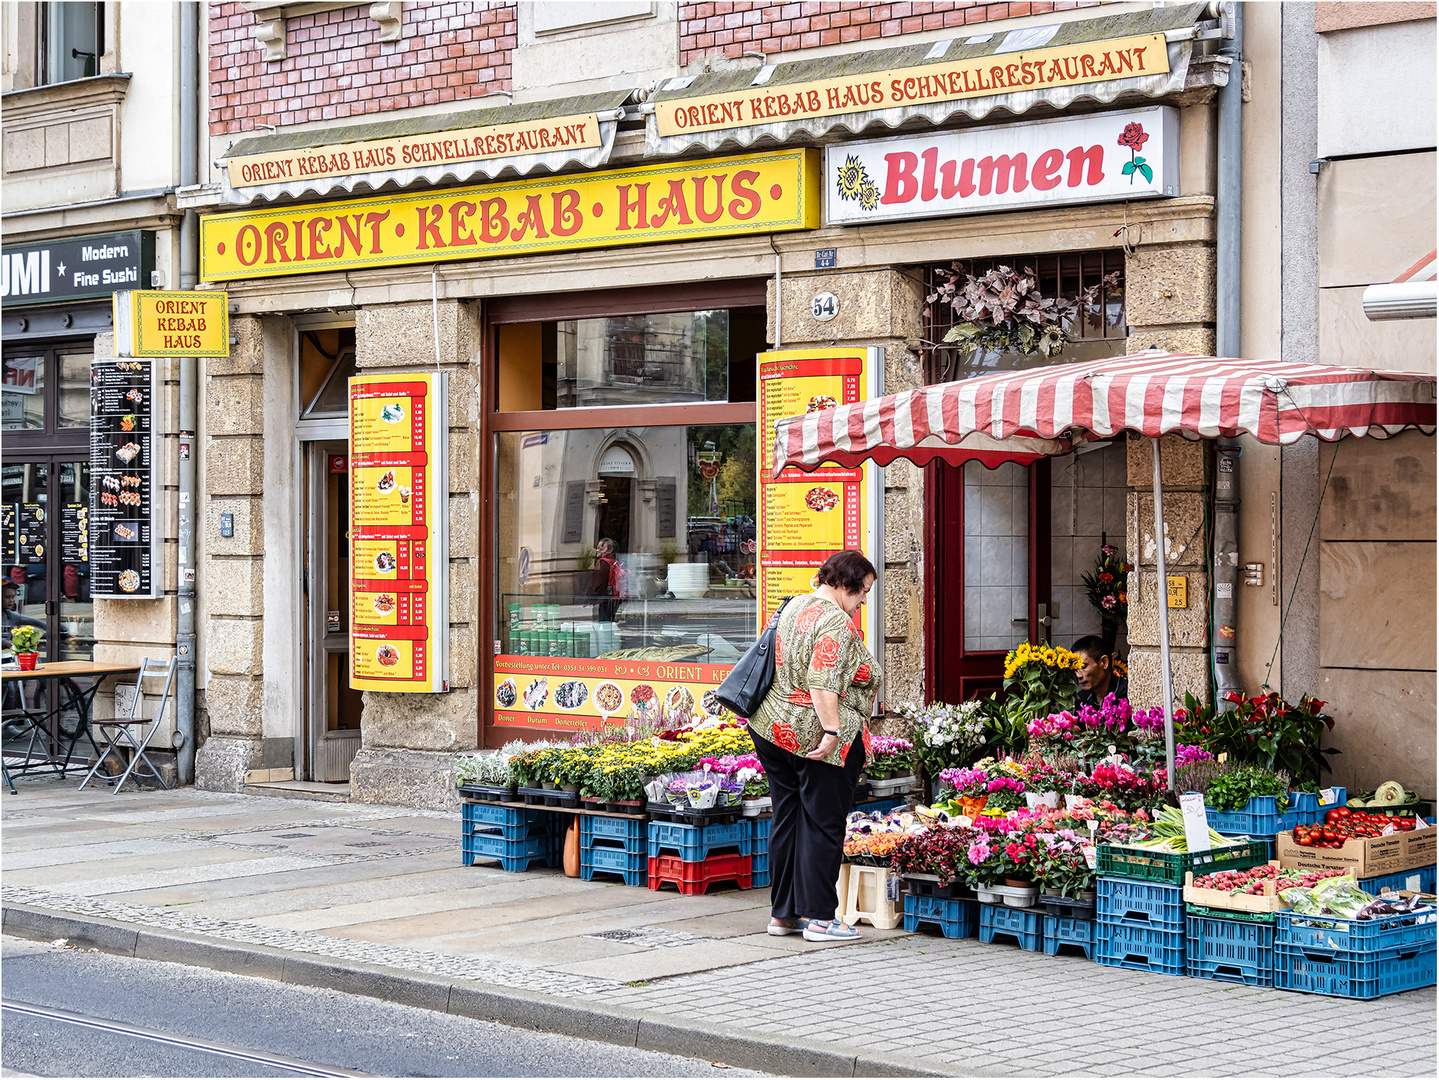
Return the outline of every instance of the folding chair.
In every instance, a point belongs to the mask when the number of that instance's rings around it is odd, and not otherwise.
[[[119,779],[114,782],[114,793],[118,793],[126,780],[142,762],[146,770],[168,790],[168,784],[146,754],[149,741],[161,724],[178,660],[172,657],[167,663],[142,659],[128,716],[104,720],[92,719],[90,723],[93,729],[100,729],[104,744],[94,764],[80,785],[81,791],[96,774],[111,752],[123,763],[124,757],[119,749],[126,746],[134,751],[134,757]],[[152,717],[148,719],[141,716],[145,678],[158,678],[163,675],[165,679],[164,688]],[[142,738],[137,742],[131,731],[132,726],[144,729]]]

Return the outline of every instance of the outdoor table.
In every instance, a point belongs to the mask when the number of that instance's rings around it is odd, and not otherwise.
[[[48,768],[57,776],[65,777],[75,746],[83,731],[98,755],[99,749],[90,733],[90,710],[93,699],[105,679],[113,675],[139,674],[139,665],[131,663],[100,663],[91,661],[73,660],[39,664],[32,670],[5,667],[0,673],[5,688],[15,683],[20,708],[5,711],[4,725],[20,724],[22,729],[16,741],[28,738],[23,761],[13,765],[0,754],[4,778],[12,794],[17,793],[11,776]],[[30,709],[18,683],[32,680],[47,680],[50,684],[43,711]],[[62,715],[72,707],[77,711],[77,721],[73,732],[66,733],[61,723]],[[92,679],[88,687],[82,689],[75,680]],[[58,754],[63,746],[63,760]]]

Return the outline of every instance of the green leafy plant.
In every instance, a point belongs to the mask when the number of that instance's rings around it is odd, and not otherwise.
[[[1206,804],[1218,810],[1240,810],[1253,798],[1270,796],[1275,797],[1278,811],[1282,814],[1288,808],[1288,775],[1252,765],[1246,765],[1219,774],[1210,781],[1205,796]]]
[[[1321,711],[1326,703],[1305,695],[1296,705],[1285,702],[1277,693],[1252,697],[1230,692],[1223,700],[1234,708],[1222,712],[1187,695],[1182,718],[1177,718],[1176,742],[1197,745],[1217,755],[1224,754],[1236,762],[1288,773],[1300,790],[1313,790],[1318,786],[1322,773],[1333,771],[1327,759],[1340,751],[1320,745],[1323,736],[1333,729],[1334,720]]]
[[[44,633],[38,628],[24,625],[14,627],[11,631],[11,640],[16,654],[36,652]]]
[[[1072,300],[1061,296],[1047,297],[1040,292],[1036,274],[1030,267],[1019,271],[1001,264],[979,277],[964,271],[958,262],[950,270],[938,269],[947,278],[926,299],[926,315],[936,306],[949,305],[958,321],[942,339],[946,344],[960,344],[994,351],[1010,348],[1047,357],[1058,355],[1070,340],[1065,324],[1077,318],[1081,305],[1092,306],[1103,289],[1117,286],[1118,273],[1110,274]]]

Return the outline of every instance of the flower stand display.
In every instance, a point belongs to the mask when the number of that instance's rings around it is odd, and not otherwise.
[[[878,929],[894,929],[904,920],[904,911],[898,902],[888,899],[887,882],[892,873],[888,868],[843,863],[841,870],[842,890],[839,894],[841,905],[836,914],[842,921],[851,925],[864,921]]]
[[[580,814],[580,876],[582,880],[593,880],[596,873],[621,876],[627,886],[643,887],[646,883],[647,860],[646,845],[646,821],[641,817],[618,817]]]
[[[1275,925],[1272,916],[1221,912],[1205,909],[1206,915],[1195,914],[1192,906],[1186,918],[1186,974],[1191,977],[1262,987],[1273,987]]]
[[[497,859],[505,871],[521,873],[537,862],[553,868],[559,864],[560,844],[553,815],[540,810],[505,806],[487,802],[467,801],[462,805],[462,865],[473,865],[476,859]]]
[[[702,861],[686,861],[676,855],[662,855],[648,859],[648,888],[658,892],[666,883],[675,885],[681,895],[703,895],[711,884],[724,881],[734,881],[740,889],[752,888],[752,860],[750,855],[725,854],[712,856]]]
[[[1024,909],[992,904],[980,904],[979,909],[979,938],[982,944],[992,944],[997,936],[1012,938],[1024,951],[1040,951],[1043,944],[1043,912],[1036,908]]]
[[[1095,922],[1091,919],[1062,917],[1046,914],[1043,919],[1043,950],[1046,955],[1056,956],[1060,948],[1065,946],[1079,949],[1087,959],[1094,959],[1094,944]]]
[[[1432,907],[1421,907],[1401,917],[1386,917],[1363,921],[1282,911],[1275,913],[1274,984],[1276,988],[1365,1000],[1436,984],[1436,931],[1439,927],[1439,913]]]
[[[753,855],[753,819],[742,818],[731,823],[698,826],[672,822],[650,821],[648,827],[648,856],[652,859],[664,854],[676,854],[685,862],[697,862],[705,860],[716,854],[734,854],[748,856]]]
[[[957,899],[936,895],[925,896],[909,892],[904,894],[903,919],[904,930],[916,933],[921,925],[935,926],[946,938],[966,938],[975,936],[978,931],[978,904],[975,900]]]

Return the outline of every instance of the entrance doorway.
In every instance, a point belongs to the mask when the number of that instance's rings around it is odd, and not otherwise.
[[[304,442],[304,621],[307,645],[305,660],[305,729],[303,736],[302,778],[324,783],[348,783],[350,764],[360,748],[363,695],[350,685],[349,630],[349,483],[347,445],[342,441]]]

